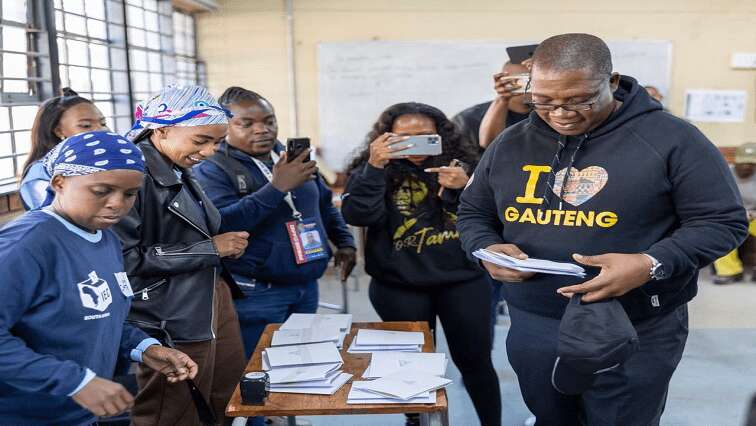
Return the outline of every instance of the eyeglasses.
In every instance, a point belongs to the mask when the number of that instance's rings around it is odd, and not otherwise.
[[[573,104],[560,104],[538,103],[532,101],[532,94],[530,91],[530,80],[525,89],[525,93],[524,95],[525,99],[523,103],[532,110],[549,112],[553,112],[560,108],[566,111],[572,112],[592,110],[593,106],[598,103],[601,95],[600,92],[593,95],[588,102],[577,103]]]

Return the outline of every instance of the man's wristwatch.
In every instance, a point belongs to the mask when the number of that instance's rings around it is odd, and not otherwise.
[[[650,279],[655,280],[661,280],[666,278],[665,272],[662,263],[652,256],[643,252],[642,254],[648,257],[652,261],[652,265],[649,272]]]

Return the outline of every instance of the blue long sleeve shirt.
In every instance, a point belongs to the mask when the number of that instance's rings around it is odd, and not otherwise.
[[[110,230],[87,233],[46,208],[28,213],[0,230],[0,321],[0,425],[80,425],[93,423],[96,417],[70,398],[96,376],[112,379],[117,359],[123,358],[141,362],[141,354],[148,346],[159,343],[138,329],[124,324],[130,305],[130,287],[124,271],[120,241]]]
[[[194,172],[205,192],[220,211],[222,218],[221,232],[246,231],[250,233],[249,244],[243,256],[236,260],[226,260],[225,263],[233,273],[267,282],[284,283],[301,283],[319,279],[327,267],[328,259],[316,260],[300,265],[296,263],[285,223],[292,220],[292,211],[284,199],[285,195],[271,184],[248,155],[223,143],[219,151],[226,151],[246,167],[254,179],[251,194],[240,197],[235,183],[220,167],[209,161],[205,161],[194,167]],[[296,208],[307,218],[313,218],[338,248],[355,247],[354,239],[341,214],[332,203],[332,192],[324,183],[321,177],[309,181],[292,191]],[[267,166],[272,169],[272,163]]]

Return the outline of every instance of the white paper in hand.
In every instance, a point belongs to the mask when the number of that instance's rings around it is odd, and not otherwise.
[[[525,272],[532,272],[548,274],[567,275],[581,277],[585,277],[585,270],[578,265],[570,263],[563,263],[540,259],[530,258],[524,260],[515,258],[502,253],[495,252],[485,249],[478,249],[473,254],[475,257],[484,261],[495,264],[499,266]]]

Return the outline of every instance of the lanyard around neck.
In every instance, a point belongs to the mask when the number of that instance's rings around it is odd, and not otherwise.
[[[261,172],[266,178],[269,182],[273,182],[273,175],[270,169],[261,161],[256,158],[249,156],[253,161]],[[289,206],[292,212],[293,219],[300,220],[302,219],[302,213],[298,211],[294,203],[292,194],[291,192],[287,192],[284,198],[286,202]],[[276,153],[271,151],[271,156],[274,165],[279,161],[280,157]]]

